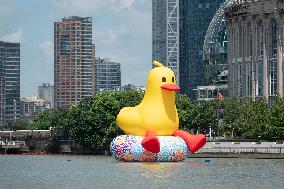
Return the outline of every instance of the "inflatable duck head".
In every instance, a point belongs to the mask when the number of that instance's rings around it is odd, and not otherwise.
[[[162,91],[173,92],[177,91],[181,88],[180,87],[176,85],[176,78],[174,73],[170,68],[166,67],[157,61],[154,61],[153,63],[156,67],[151,70],[148,76],[146,89],[152,92],[161,92],[161,90],[162,88]]]

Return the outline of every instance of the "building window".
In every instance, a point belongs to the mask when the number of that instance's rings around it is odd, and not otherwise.
[[[238,93],[241,98],[242,94],[243,85],[242,80],[242,65],[239,64],[238,67],[238,90],[239,88]]]
[[[241,48],[242,40],[241,42],[242,38],[242,34],[243,28],[239,25],[238,31],[237,42],[237,50],[236,48],[237,52],[236,51],[237,55],[237,58],[241,57]]]
[[[258,59],[262,59],[263,55],[264,38],[263,33],[264,35],[263,26],[263,25],[261,21],[260,21],[257,26],[257,55]]]
[[[247,68],[246,66],[247,74],[247,96],[251,96],[252,94],[252,63],[251,62],[246,64]]]
[[[269,89],[270,95],[275,95],[277,92],[277,62],[276,60],[273,60],[269,61]]]
[[[275,20],[274,19],[271,23],[271,58],[276,58],[277,56],[277,24]]]
[[[252,28],[250,23],[249,22],[247,26],[246,39],[246,49],[247,49],[246,53],[247,57],[251,57],[252,55]]]
[[[233,38],[234,42],[234,58],[238,58],[238,53],[239,45],[238,41],[239,43],[238,38],[238,33],[236,28],[233,29],[233,34],[234,40]]]
[[[259,96],[263,96],[263,64],[262,60],[258,62],[257,63],[256,67],[257,71],[257,76],[256,89],[257,87],[256,95]]]

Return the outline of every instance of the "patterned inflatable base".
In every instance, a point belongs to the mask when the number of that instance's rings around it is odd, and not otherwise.
[[[181,138],[172,136],[158,136],[160,143],[160,153],[154,153],[147,151],[142,147],[141,143],[144,138],[143,136],[122,135],[117,137],[112,141],[111,146],[111,152],[113,156],[114,156],[116,160],[125,161],[129,161],[152,162],[174,162],[181,161],[185,159],[189,153],[189,151],[186,144]]]

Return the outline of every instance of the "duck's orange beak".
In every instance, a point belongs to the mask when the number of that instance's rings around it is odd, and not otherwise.
[[[167,85],[162,85],[161,88],[165,90],[172,91],[176,91],[180,90],[180,87],[174,84],[165,84]]]

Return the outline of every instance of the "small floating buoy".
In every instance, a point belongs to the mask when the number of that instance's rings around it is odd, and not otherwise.
[[[204,160],[205,163],[211,163],[211,160],[209,159]]]

